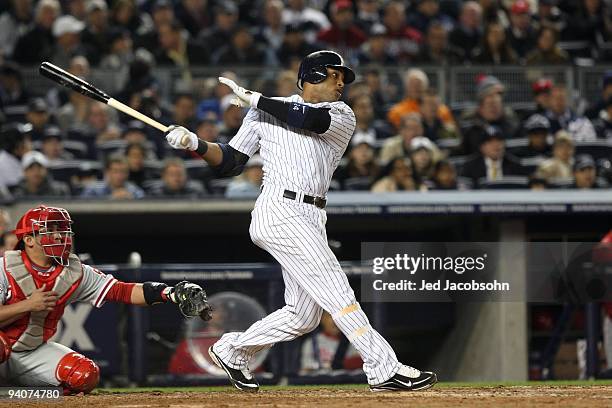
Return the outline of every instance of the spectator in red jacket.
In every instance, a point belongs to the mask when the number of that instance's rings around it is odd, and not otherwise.
[[[332,22],[332,26],[319,32],[317,40],[328,47],[336,50],[346,58],[351,59],[356,50],[367,41],[367,35],[355,24],[354,19],[353,4],[351,0],[337,0],[330,6],[330,13]]]

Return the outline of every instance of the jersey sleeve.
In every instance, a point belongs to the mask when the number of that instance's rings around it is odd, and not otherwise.
[[[83,277],[79,286],[71,297],[71,302],[84,302],[92,304],[94,307],[99,308],[105,303],[106,296],[111,288],[117,281],[111,274],[105,274],[99,270],[88,265],[83,264]]]
[[[339,102],[320,104],[315,105],[318,107],[326,107],[330,109],[329,113],[331,117],[329,129],[324,133],[321,136],[327,140],[336,150],[343,151],[345,150],[356,128],[356,121],[355,116],[351,108],[340,100]]]
[[[259,143],[260,137],[258,129],[259,125],[259,111],[254,108],[250,108],[247,114],[243,120],[242,124],[236,135],[230,140],[229,145],[240,152],[245,154],[250,157],[259,149]]]
[[[7,300],[8,294],[8,279],[4,270],[4,258],[0,258],[0,304],[5,304]]]

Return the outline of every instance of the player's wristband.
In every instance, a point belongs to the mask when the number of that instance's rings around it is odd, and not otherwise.
[[[198,138],[198,145],[195,151],[195,152],[201,156],[202,156],[207,152],[208,148],[208,144],[207,142],[203,140]]]
[[[160,303],[164,303],[170,300],[174,302],[174,300],[172,297],[172,293],[174,288],[167,285],[163,283],[155,282],[143,282],[143,292],[145,300],[148,305],[152,305]]]

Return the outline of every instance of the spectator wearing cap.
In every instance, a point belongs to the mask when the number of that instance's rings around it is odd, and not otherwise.
[[[128,30],[134,36],[141,32],[145,32],[151,28],[152,23],[148,14],[146,13],[140,13],[136,5],[135,0],[116,0],[112,2],[112,6],[110,20],[112,26],[120,27]]]
[[[356,57],[359,65],[375,64],[384,66],[396,64],[397,62],[396,58],[391,54],[388,48],[388,42],[384,25],[378,23],[373,25],[370,30],[370,34],[368,40],[362,46]]]
[[[31,125],[27,124],[23,125],[21,124],[13,123],[5,125],[0,128],[0,188],[7,187],[11,187],[19,183],[23,177],[23,171],[21,161],[24,155],[28,152],[32,150],[31,137]]]
[[[225,198],[256,198],[259,194],[263,179],[263,161],[257,153],[249,159],[245,165],[245,169],[241,175],[234,178],[229,184],[225,192]]]
[[[385,121],[376,119],[374,109],[374,103],[372,98],[369,94],[365,93],[364,94],[360,94],[350,100],[350,105],[355,115],[356,123],[356,132],[358,132],[371,135],[376,140],[386,139],[391,133],[391,129]]]
[[[0,57],[9,58],[13,53],[19,37],[28,31],[32,17],[32,0],[10,0],[10,4],[9,9],[0,15]]]
[[[526,61],[527,65],[541,65],[564,64],[569,62],[570,60],[568,53],[560,48],[558,44],[558,33],[554,28],[548,27],[542,27],[537,34],[537,47],[526,55]]]
[[[607,140],[612,142],[612,95],[607,100],[605,105],[605,109],[601,110],[598,118],[593,121],[593,124],[595,128],[598,138]]]
[[[348,60],[353,60],[359,47],[367,41],[367,35],[355,24],[354,17],[353,3],[352,0],[336,0],[330,5],[331,27],[320,31],[317,36],[317,41],[327,48],[331,48],[337,51]]]
[[[578,115],[570,106],[566,87],[561,85],[556,85],[551,89],[550,106],[546,114],[551,123],[551,131],[555,132],[561,129],[567,130],[571,134],[575,141],[591,141],[597,138],[595,130],[590,120],[583,116]]]
[[[607,101],[612,97],[612,70],[607,70],[604,74],[602,78],[602,82],[600,98],[595,102],[586,110],[585,115],[588,118],[592,120],[600,116],[601,111],[606,108]]]
[[[545,27],[549,27],[557,31],[557,33],[562,33],[567,26],[567,15],[557,7],[558,0],[539,0],[537,3],[537,10],[533,17],[534,23],[534,28],[539,29]]]
[[[531,111],[528,115],[537,114],[545,114],[548,109],[550,109],[550,97],[551,91],[553,84],[552,80],[545,78],[540,78],[532,84],[532,88],[533,100],[535,104],[535,109]]]
[[[307,5],[307,1],[303,0],[287,0],[287,6],[283,11],[282,20],[285,25],[298,25],[302,27],[306,42],[313,43],[316,41],[316,36],[319,31],[327,29],[331,26],[330,22],[325,13]]]
[[[416,61],[423,64],[446,65],[452,65],[462,63],[465,59],[464,50],[456,47],[449,43],[447,30],[443,24],[435,21],[429,24],[426,34],[425,40],[421,45]]]
[[[285,6],[281,0],[266,0],[264,4],[263,11],[262,21],[257,30],[256,39],[258,42],[265,43],[274,53],[279,50],[283,43],[283,39],[285,34],[285,26],[282,21],[282,14]]]
[[[28,199],[43,197],[68,197],[70,194],[70,190],[67,184],[60,182],[54,181],[48,173],[48,169],[49,163],[47,158],[41,153],[37,151],[30,151],[23,156],[22,161],[22,166],[24,174],[24,178],[12,191],[15,198]]]
[[[519,176],[526,175],[526,171],[515,158],[505,152],[505,137],[494,128],[489,128],[481,133],[478,153],[464,164],[462,172],[462,176],[469,178],[477,189],[480,185],[481,180],[494,181],[510,176]]]
[[[205,141],[213,143],[218,143],[219,129],[216,120],[206,118],[201,120],[195,128],[195,132],[198,137],[199,138]]]
[[[60,5],[57,0],[40,0],[36,6],[34,26],[18,40],[13,53],[13,59],[20,64],[32,65],[48,59],[51,57],[54,45],[54,37],[52,33],[52,29],[54,22],[61,12]]]
[[[30,98],[27,89],[25,89],[23,82],[23,78],[18,65],[7,61],[0,65],[0,113],[10,107],[21,106],[26,104]]]
[[[383,15],[383,23],[387,31],[387,35],[389,51],[400,63],[406,63],[415,60],[423,41],[423,37],[422,33],[407,24],[406,11],[406,7],[404,1],[391,0],[384,6]]]
[[[203,28],[204,29],[212,24],[211,17],[211,8],[207,0],[181,0],[176,7],[176,16],[178,21],[180,21],[191,37],[195,38]]]
[[[441,101],[437,92],[433,89],[429,89],[423,94],[422,98],[421,107],[422,123],[424,131],[424,136],[434,142],[436,142],[442,139],[459,139],[460,135],[457,127],[454,122],[448,123],[443,122],[438,115],[440,109]]]
[[[405,115],[411,113],[420,113],[422,100],[423,96],[429,88],[429,80],[425,72],[419,69],[414,68],[406,71],[403,76],[404,96],[402,100],[391,107],[387,115],[388,121],[397,128],[400,123],[400,119]],[[442,122],[446,124],[454,123],[454,119],[450,110],[446,105],[441,103],[438,109],[437,115]]]
[[[40,150],[49,161],[61,161],[72,160],[75,158],[73,154],[66,150],[65,150],[63,142],[63,135],[58,126],[47,126],[43,132]]]
[[[427,184],[429,190],[457,190],[460,186],[457,179],[457,173],[453,164],[447,160],[440,160],[434,165],[433,172],[431,179]],[[464,189],[462,185],[462,189]]]
[[[499,22],[493,22],[488,24],[485,28],[481,43],[479,49],[475,51],[474,62],[485,65],[512,65],[518,63],[518,57],[516,53],[511,47],[506,35],[504,27]]]
[[[159,42],[158,34],[159,30],[159,27],[166,24],[170,24],[175,21],[175,15],[173,5],[171,0],[154,0],[151,10],[152,27],[147,31],[140,33],[133,37],[135,48],[143,48],[149,50],[155,50]]]
[[[193,40],[184,38],[182,34],[183,28],[177,21],[167,24],[161,24],[158,29],[158,35],[159,43],[157,51],[155,55],[157,63],[162,66],[171,66],[187,70],[192,66],[204,65],[209,62],[209,56],[208,51],[197,42]],[[214,50],[219,48],[208,48]]]
[[[386,165],[381,173],[381,178],[375,183],[373,185],[370,191],[374,193],[379,193],[403,191],[413,191],[421,189],[413,177],[412,163],[408,157],[396,157],[388,163]]]
[[[553,144],[553,157],[541,163],[535,173],[537,177],[544,179],[549,183],[553,181],[564,181],[571,180],[572,176],[572,166],[574,162],[573,158],[575,149],[572,137],[568,132],[561,130],[556,133]]]
[[[215,11],[215,20],[213,26],[203,30],[199,35],[198,39],[201,44],[206,44],[207,49],[213,51],[218,50],[231,42],[233,32],[238,24],[239,16],[239,9],[233,1],[224,0],[216,4]]]
[[[366,33],[371,33],[371,28],[376,24],[380,24],[381,22],[380,9],[380,2],[377,0],[357,0],[356,2],[357,10],[355,18],[355,21],[362,31]]]
[[[48,111],[48,107],[46,101],[42,98],[33,98],[28,104],[28,110],[26,114],[26,121],[32,125],[32,130],[31,134],[34,141],[41,140],[46,126],[50,124],[51,117]]]
[[[338,167],[333,178],[338,181],[341,190],[369,190],[372,184],[376,179],[380,173],[380,169],[375,159],[375,145],[376,141],[373,134],[357,131],[351,140],[347,163]]]
[[[550,134],[550,122],[544,115],[538,114],[534,114],[526,120],[523,126],[524,133],[528,139],[528,145],[522,147],[513,151],[514,155],[520,158],[539,158],[543,159],[551,156],[552,152],[551,147],[548,142]]]
[[[449,33],[449,40],[451,45],[461,50],[466,60],[471,61],[481,41],[482,33],[482,8],[477,1],[467,1],[462,4],[458,25]]]
[[[99,181],[86,187],[80,195],[85,198],[104,198],[122,200],[142,199],[145,195],[143,190],[132,183],[128,181],[129,171],[127,160],[123,155],[113,154],[106,161],[103,181]]]
[[[507,29],[507,38],[512,48],[522,60],[533,48],[537,41],[537,37],[533,23],[530,6],[526,0],[515,0],[510,9],[510,25]]]
[[[90,54],[90,61],[92,65],[97,66],[100,62],[103,56],[109,52],[110,48],[110,42],[108,18],[108,8],[105,0],[90,0],[86,6],[87,17],[86,22],[86,26],[82,33],[82,41],[88,48],[97,51]]]
[[[590,189],[597,188],[596,179],[597,175],[595,162],[591,156],[587,154],[577,155],[573,167],[574,185],[573,183],[573,188],[580,189]]]
[[[435,146],[427,137],[420,136],[412,139],[410,146],[410,151],[409,156],[413,165],[413,176],[418,183],[423,183],[431,178],[433,174],[433,169],[436,161],[433,156],[438,152]]]
[[[218,137],[219,142],[226,143],[237,133],[242,123],[243,113],[242,108],[233,104],[232,101],[235,95],[231,94],[223,97],[221,101],[222,122]]]
[[[477,78],[476,93],[478,104],[476,110],[471,112],[469,111],[464,112],[461,124],[461,133],[463,136],[463,149],[465,154],[471,154],[479,151],[479,145],[482,135],[488,128],[493,127],[505,138],[510,138],[515,136],[518,128],[518,119],[512,110],[504,107],[503,100],[503,94],[505,90],[505,86],[494,76],[487,75]]]
[[[307,55],[322,48],[315,44],[309,43],[306,39],[306,26],[303,24],[294,23],[292,24],[288,24],[285,28],[285,34],[282,45],[276,54],[278,61],[285,67],[289,68],[294,62],[298,64]]]
[[[612,40],[612,16],[609,4],[605,1],[601,0],[582,0],[577,2],[577,8],[568,21],[564,36],[574,41],[584,41],[589,42],[589,48],[593,49],[598,47],[600,43]]]
[[[215,63],[219,65],[263,65],[266,61],[267,56],[264,46],[256,41],[248,26],[240,24],[235,29],[231,37],[231,42],[220,49],[214,54],[212,58]]]
[[[78,55],[87,56],[89,61],[89,51],[82,43],[81,38],[81,34],[86,25],[69,14],[56,18],[53,25],[52,32],[55,39],[55,47],[51,59],[54,64],[63,67],[68,66],[72,58]]]

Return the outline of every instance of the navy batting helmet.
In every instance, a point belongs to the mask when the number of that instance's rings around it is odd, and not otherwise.
[[[314,52],[306,56],[302,61],[299,68],[297,84],[299,89],[303,89],[303,83],[307,82],[315,84],[324,81],[327,77],[327,67],[343,70],[344,72],[344,83],[348,84],[353,82],[355,79],[355,74],[351,69],[344,65],[344,60],[338,53],[327,50]]]

